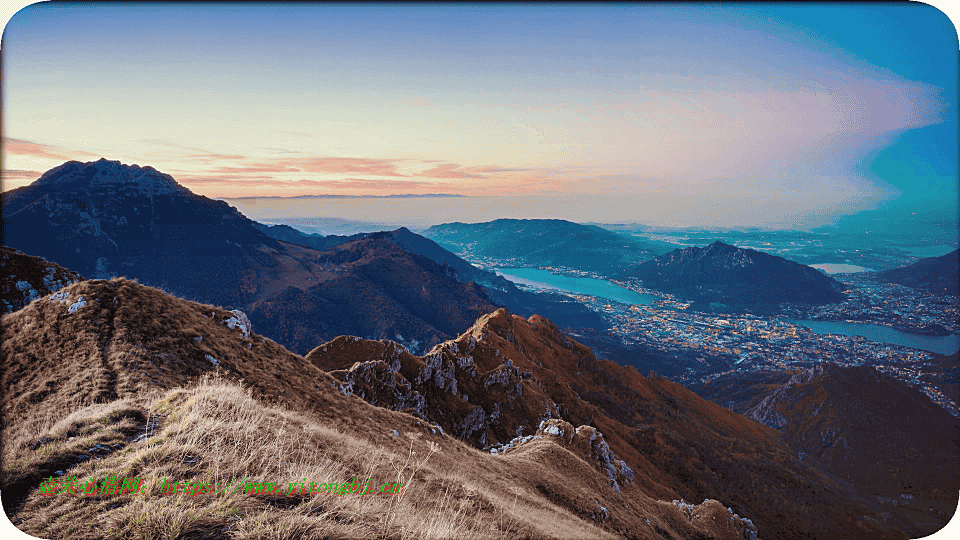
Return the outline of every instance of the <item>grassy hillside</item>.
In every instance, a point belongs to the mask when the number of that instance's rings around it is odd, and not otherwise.
[[[375,406],[340,391],[338,382],[316,366],[253,332],[240,313],[178,299],[126,279],[78,282],[2,318],[4,369],[0,384],[3,450],[0,483],[5,511],[22,531],[45,538],[560,538],[745,538],[753,527],[713,500],[693,506],[649,497],[636,486],[614,493],[606,476],[582,457],[582,452],[563,438],[543,435],[512,455],[495,456],[471,447],[416,416]],[[354,477],[403,484],[402,495],[361,497],[295,493],[255,496],[229,492],[163,495],[163,479],[220,488],[237,478],[263,482],[348,482]],[[142,479],[139,492],[114,495],[41,495],[42,482],[77,480],[101,482],[110,476]]]

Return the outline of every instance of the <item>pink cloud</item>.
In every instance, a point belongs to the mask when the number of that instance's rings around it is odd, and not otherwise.
[[[37,179],[44,173],[37,171],[29,170],[5,169],[0,172],[0,174],[4,180],[24,180],[22,179],[33,180]]]
[[[421,172],[414,175],[419,177],[438,178],[485,178],[480,175],[476,175],[461,169],[459,165],[453,164],[444,164]]]
[[[396,172],[394,163],[398,160],[380,159],[355,158],[314,157],[287,160],[290,164],[299,167],[305,172],[320,173],[358,173],[385,176],[405,177]]]
[[[183,185],[194,184],[208,184],[215,183],[227,185],[262,185],[265,183],[275,183],[276,179],[271,176],[265,175],[251,175],[240,177],[233,175],[215,175],[211,176],[184,176],[176,180]]]
[[[256,162],[244,167],[238,167],[222,166],[214,168],[210,172],[227,174],[232,173],[237,174],[260,173],[279,173],[300,172],[300,169],[284,165],[280,163],[262,162]]]
[[[300,186],[307,186],[334,189],[352,189],[369,190],[400,189],[405,190],[416,188],[430,187],[432,188],[445,186],[442,184],[413,180],[385,180],[354,178],[348,178],[341,180],[297,180],[290,183]]]
[[[50,145],[46,145],[23,140],[3,137],[2,141],[5,154],[6,153],[14,155],[28,156],[59,160],[72,160],[79,156],[92,156],[97,157],[97,154],[76,150],[72,150]]]
[[[523,168],[517,168],[494,166],[474,166],[472,167],[465,167],[464,170],[472,172],[492,174],[495,174],[507,172],[523,172],[528,171],[531,169]]]

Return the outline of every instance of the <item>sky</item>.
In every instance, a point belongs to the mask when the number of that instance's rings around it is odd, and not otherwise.
[[[24,186],[63,161],[107,159],[154,166],[198,194],[219,198],[316,195],[452,194],[510,198],[510,217],[554,217],[597,222],[793,226],[820,224],[837,216],[885,207],[955,212],[958,202],[957,140],[958,42],[954,24],[938,9],[918,3],[571,4],[295,4],[35,4],[15,14],[3,34],[3,190]]]

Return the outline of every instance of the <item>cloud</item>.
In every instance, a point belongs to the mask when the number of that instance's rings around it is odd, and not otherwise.
[[[417,97],[413,98],[400,99],[399,102],[400,103],[408,106],[420,108],[432,107],[433,105],[432,101],[426,97]]]
[[[281,154],[303,154],[303,152],[299,151],[273,147],[259,147],[257,149],[270,151],[274,153]]]
[[[282,130],[279,132],[298,136],[305,137],[313,137],[314,135],[310,133],[305,132],[289,131],[282,131]]]
[[[270,173],[279,173],[302,172],[297,168],[288,166],[281,163],[271,162],[256,162],[243,167],[238,167],[222,166],[214,168],[209,172],[229,174]]]
[[[164,140],[149,139],[141,141],[146,143],[169,147],[187,151],[190,153],[180,152],[147,152],[143,155],[154,159],[183,161],[187,160],[204,164],[210,163],[215,161],[230,160],[246,160],[247,156],[232,154],[223,154],[209,151],[199,148],[184,146]]]
[[[464,170],[480,173],[494,174],[508,172],[522,172],[529,171],[532,169],[524,168],[515,168],[495,166],[475,166],[471,167],[465,167]]]
[[[240,177],[233,175],[219,175],[189,176],[186,175],[176,179],[178,182],[185,185],[197,183],[203,184],[216,183],[221,183],[227,185],[253,185],[260,186],[266,184],[274,185],[277,181],[274,177],[266,175],[251,175]]]
[[[350,158],[320,157],[309,157],[286,160],[290,165],[298,167],[306,172],[317,173],[357,173],[384,176],[405,177],[396,171],[394,163],[399,160],[387,159]]]
[[[22,179],[33,180],[38,179],[43,173],[38,171],[13,169],[5,169],[0,171],[0,175],[5,180],[24,180]]]
[[[428,187],[433,188],[445,188],[446,184],[412,180],[386,180],[355,178],[348,178],[340,180],[297,180],[289,183],[293,185],[308,187],[315,187],[331,189],[348,189],[371,190],[396,189],[408,189]]]
[[[96,154],[78,150],[65,149],[61,147],[36,143],[29,141],[4,137],[2,140],[4,152],[8,154],[68,161],[74,159],[78,156],[85,156],[100,157]]]
[[[419,177],[438,178],[485,178],[484,176],[473,174],[464,170],[460,169],[460,166],[455,164],[444,164],[421,172],[414,175]]]

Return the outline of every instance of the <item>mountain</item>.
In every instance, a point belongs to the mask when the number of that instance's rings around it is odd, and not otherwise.
[[[672,245],[626,236],[592,225],[583,225],[559,219],[499,219],[491,222],[471,224],[457,222],[433,226],[423,231],[423,235],[456,253],[465,253],[474,258],[487,259],[503,266],[559,266],[589,271],[609,276],[669,250]]]
[[[304,233],[294,228],[284,224],[272,225],[265,225],[254,221],[254,226],[263,233],[270,237],[287,243],[300,245],[321,251],[325,251],[343,243],[365,237],[366,233],[360,233],[348,236],[311,234]]]
[[[402,247],[404,250],[424,256],[440,264],[448,266],[454,270],[456,278],[464,283],[473,282],[482,286],[489,297],[497,304],[508,308],[511,312],[525,316],[537,314],[549,319],[559,326],[572,329],[592,329],[600,331],[609,330],[610,324],[599,314],[564,295],[556,293],[535,293],[521,290],[512,282],[490,271],[479,269],[431,240],[404,228],[388,232],[372,233],[371,236],[384,238]]]
[[[443,342],[419,357],[388,341],[372,341],[341,337],[314,348],[305,358],[338,380],[338,390],[387,409],[406,411],[438,426],[438,430],[505,459],[525,459],[530,444],[547,435],[558,436],[571,448],[579,448],[585,462],[605,476],[608,488],[625,495],[637,489],[653,498],[696,500],[714,498],[756,522],[761,537],[796,538],[896,537],[913,528],[910,517],[895,507],[861,495],[844,480],[823,473],[801,461],[774,430],[707,401],[679,385],[653,375],[645,378],[635,371],[600,359],[542,317],[521,318],[501,309],[478,320],[474,326],[454,340]]]
[[[757,526],[712,499],[695,504],[648,496],[638,481],[616,492],[596,461],[611,454],[596,428],[581,426],[573,433],[569,424],[554,418],[512,453],[495,455],[477,450],[419,416],[378,407],[343,392],[341,381],[257,333],[241,313],[180,299],[127,279],[80,281],[2,318],[4,369],[0,382],[2,457],[0,484],[4,509],[18,528],[38,537],[88,539],[131,535],[146,538],[480,538],[659,538],[732,540],[757,537]],[[112,492],[111,474],[131,492]],[[349,489],[374,489],[370,496],[349,495]],[[371,347],[379,344],[350,338],[349,342]],[[382,495],[387,486],[398,495]],[[60,492],[43,495],[48,486]],[[335,482],[339,495],[328,493]]]
[[[34,183],[2,194],[5,244],[56,263],[89,277],[127,276],[185,298],[247,311],[272,337],[293,350],[305,353],[318,342],[344,334],[375,338],[393,337],[415,347],[429,347],[468,328],[477,316],[496,308],[481,288],[459,282],[448,269],[422,256],[405,252],[387,240],[364,242],[362,235],[351,248],[342,248],[332,256],[304,245],[291,244],[264,233],[262,227],[223,202],[193,194],[169,176],[153,169],[102,159],[93,163],[68,162],[47,172]],[[312,238],[339,249],[349,238],[314,237],[282,228],[267,228],[277,236],[292,239]],[[411,283],[429,283],[429,287],[410,287]]]
[[[940,257],[925,258],[905,267],[897,268],[877,273],[880,279],[911,287],[922,288],[945,294],[957,295],[960,281],[960,250],[956,250]]]
[[[549,318],[565,328],[607,330],[611,327],[603,317],[580,303],[559,294],[533,293],[521,290],[508,280],[491,272],[479,269],[430,240],[402,227],[396,230],[346,236],[307,234],[285,225],[268,226],[257,223],[257,228],[269,236],[282,241],[325,250],[364,238],[388,241],[411,254],[420,255],[451,270],[454,278],[464,284],[473,283],[479,285],[490,302],[527,316],[537,313]],[[328,338],[340,335],[331,329],[335,327],[343,333],[350,333],[376,339],[388,337],[402,342],[418,351],[425,346],[431,346],[441,340],[435,336],[452,337],[457,333],[435,333],[424,339],[431,332],[426,333],[409,329],[405,332],[387,335],[382,324],[374,331],[363,333],[347,324],[334,324],[345,319],[322,306],[308,309],[317,313],[328,312],[332,319],[322,325],[322,330],[315,326],[291,327],[290,321],[279,321],[275,313],[261,315],[260,308],[253,308],[251,316],[261,321],[265,328],[277,327],[276,319],[285,328],[274,336],[287,346],[299,352],[306,352],[316,343],[317,331]],[[290,290],[280,298],[260,302],[258,306],[275,305],[279,302],[310,304],[307,293],[299,293]],[[471,322],[479,314],[474,312],[468,318]],[[296,324],[302,318],[298,314],[292,324]],[[411,341],[403,337],[404,333],[416,341]]]
[[[718,241],[703,248],[693,247],[678,249],[643,263],[624,274],[628,277],[641,280],[644,286],[676,295],[686,300],[692,300],[698,309],[709,309],[716,306],[737,309],[749,309],[759,311],[772,311],[781,303],[819,304],[845,301],[842,284],[817,270],[776,256],[753,250],[734,247]]]
[[[725,374],[710,382],[691,385],[691,389],[706,398],[730,405],[745,416],[781,431],[784,440],[803,460],[846,480],[869,494],[926,515],[912,534],[929,535],[944,525],[956,508],[958,486],[960,482],[960,422],[918,390],[892,376],[867,366],[849,367],[825,364],[799,371],[740,373]]]
[[[38,298],[57,291],[66,286],[84,280],[81,276],[58,265],[38,257],[34,257],[4,246],[0,246],[0,312],[9,313],[18,310]]]
[[[275,294],[252,302],[249,307],[250,318],[262,331],[295,351],[309,351],[316,343],[342,335],[352,335],[376,339],[393,339],[416,351],[421,351],[468,328],[477,317],[494,309],[494,305],[482,287],[458,281],[450,268],[405,250],[384,238],[371,235],[320,253],[311,252],[310,273],[306,283],[287,286]]]
[[[271,271],[279,264],[274,254],[286,250],[281,243],[266,236],[254,227],[253,222],[225,203],[193,194],[169,176],[149,167],[130,166],[103,159],[95,162],[68,162],[45,173],[34,183],[3,194],[4,244],[52,261],[88,277],[102,278],[118,275],[130,276],[167,289],[186,298],[239,307],[256,298],[262,280],[272,278]]]

